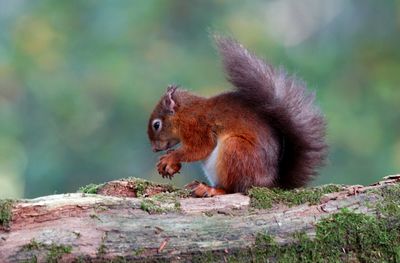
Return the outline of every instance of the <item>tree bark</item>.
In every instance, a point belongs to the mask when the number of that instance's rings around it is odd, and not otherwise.
[[[150,213],[146,211],[147,197],[131,197],[118,191],[120,197],[92,194],[75,193],[54,195],[28,200],[17,200],[12,205],[12,216],[9,223],[0,227],[0,262],[44,262],[48,261],[59,262],[102,262],[111,260],[118,261],[155,261],[162,260],[178,262],[192,260],[194,256],[200,256],[208,252],[219,252],[221,261],[233,251],[239,251],[254,246],[256,236],[260,233],[267,233],[274,237],[279,245],[290,243],[292,234],[301,231],[312,237],[315,233],[315,223],[346,208],[350,211],[376,216],[376,204],[382,202],[382,196],[378,194],[380,190],[400,184],[400,176],[392,176],[371,186],[345,186],[339,191],[322,196],[318,204],[305,204],[289,207],[283,204],[276,204],[270,209],[256,209],[250,206],[251,197],[241,194],[232,194],[207,198],[178,198],[170,202],[162,202],[160,206],[166,208]],[[107,183],[115,189],[122,185],[124,189],[135,189],[125,181]],[[130,196],[138,196],[133,191]]]

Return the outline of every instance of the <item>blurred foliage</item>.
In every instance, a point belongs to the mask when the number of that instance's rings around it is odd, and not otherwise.
[[[262,1],[193,0],[101,1],[56,1],[0,0],[0,197],[31,197],[75,190],[88,183],[98,183],[122,177],[137,176],[162,182],[154,168],[157,158],[151,151],[146,135],[147,119],[154,105],[169,83],[177,83],[202,95],[209,96],[230,88],[224,79],[219,60],[209,36],[209,30],[231,34],[248,47],[274,64],[284,66],[291,72],[303,78],[311,88],[317,90],[318,101],[327,115],[330,150],[329,163],[314,184],[330,183],[369,184],[385,175],[400,172],[400,1],[288,0]],[[194,179],[205,180],[197,164],[188,164],[172,183],[180,186]]]

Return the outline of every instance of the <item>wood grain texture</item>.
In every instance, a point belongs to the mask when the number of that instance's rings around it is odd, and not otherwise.
[[[21,262],[35,259],[39,262],[49,261],[50,247],[56,245],[70,248],[70,251],[58,255],[58,262],[102,262],[113,259],[122,259],[132,261],[148,261],[165,260],[177,262],[182,261],[190,261],[193,256],[212,251],[218,251],[226,254],[253,246],[257,233],[269,233],[280,244],[291,242],[291,234],[301,230],[311,237],[315,234],[314,226],[320,220],[345,208],[351,211],[372,215],[376,215],[374,205],[382,201],[378,191],[400,183],[399,177],[394,176],[371,186],[348,186],[342,191],[323,196],[319,204],[313,205],[306,204],[290,207],[277,203],[273,208],[265,210],[250,208],[250,198],[241,194],[235,194],[205,198],[180,198],[180,211],[157,214],[150,214],[141,209],[142,198],[116,197],[77,193],[48,196],[29,200],[21,200],[13,205],[12,218],[9,228],[0,229],[0,262]],[[33,241],[41,245],[28,247]]]

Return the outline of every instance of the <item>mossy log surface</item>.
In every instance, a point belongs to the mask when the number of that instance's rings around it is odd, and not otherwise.
[[[258,205],[265,197],[258,198],[253,192],[249,195],[233,194],[208,198],[191,198],[186,193],[171,186],[152,183],[134,179],[115,181],[100,185],[82,188],[85,193],[76,193],[53,195],[27,200],[2,201],[7,205],[0,206],[0,218],[4,218],[0,223],[0,262],[136,262],[171,261],[175,262],[208,261],[235,261],[235,256],[256,246],[256,240],[259,235],[268,234],[278,246],[286,246],[293,242],[293,235],[300,232],[312,239],[316,234],[316,224],[325,218],[344,210],[378,218],[380,213],[377,208],[385,201],[381,192],[400,185],[400,176],[391,176],[371,186],[340,186],[330,187],[328,193],[318,190],[317,199],[298,199],[293,203],[275,197],[267,200],[269,208]],[[292,196],[309,190],[292,191]],[[248,257],[248,261],[257,261],[257,258]],[[270,258],[275,261],[280,259]]]

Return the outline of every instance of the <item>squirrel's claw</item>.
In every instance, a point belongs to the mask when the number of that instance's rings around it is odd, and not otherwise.
[[[184,186],[184,188],[191,190],[194,190],[200,183],[200,182],[196,180]]]
[[[179,172],[181,168],[181,164],[179,163],[175,163],[172,158],[168,155],[164,155],[162,156],[161,156],[158,163],[157,164],[157,169],[159,174],[162,175],[163,178],[168,177],[166,178],[172,179],[172,178],[175,173],[179,173]]]
[[[191,192],[192,196],[197,197],[213,197],[211,196],[226,194],[225,190],[219,188],[215,188],[207,185],[206,183],[202,183],[198,181],[193,181],[193,182],[186,185],[185,188],[186,188],[192,191]]]

